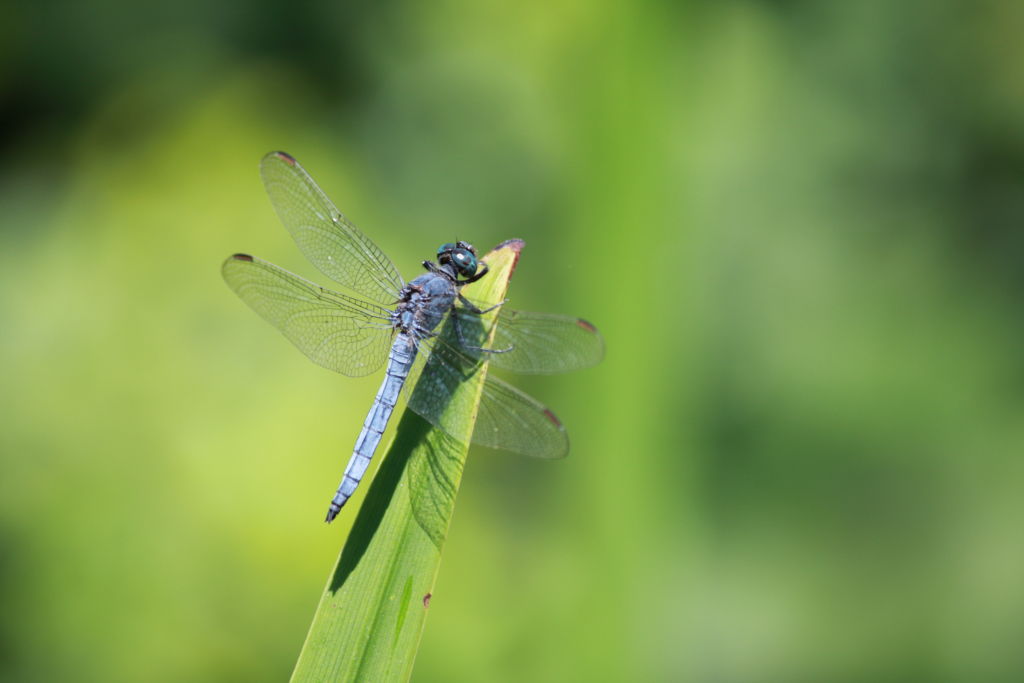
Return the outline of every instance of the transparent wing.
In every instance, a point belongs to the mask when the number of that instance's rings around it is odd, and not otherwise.
[[[261,162],[261,174],[267,191],[278,215],[307,259],[328,277],[377,303],[389,304],[395,300],[404,283],[391,261],[376,245],[345,218],[295,159],[283,152],[273,152],[266,155]]]
[[[512,349],[506,352],[486,354],[492,367],[524,374],[552,374],[590,367],[600,362],[604,354],[604,340],[593,325],[582,319],[554,314],[527,312],[502,308],[498,315],[493,341],[488,347],[496,350]],[[452,309],[462,329],[472,328],[479,316],[463,307]],[[480,352],[466,351],[479,356]]]
[[[390,342],[389,311],[376,305],[323,288],[270,263],[245,254],[236,254],[226,260],[222,267],[222,274],[229,287],[258,314],[279,329],[293,344],[318,365],[349,376],[362,376],[377,370],[387,358]]]
[[[471,440],[475,444],[540,458],[560,458],[568,454],[569,442],[564,428],[552,411],[531,397],[489,374],[484,383]],[[418,363],[409,379],[413,390],[408,407],[442,430],[456,437],[466,431],[474,409],[471,397],[460,396],[455,390],[458,385],[481,370],[483,362],[458,350],[444,336],[421,344],[421,351],[429,356],[425,363]]]
[[[540,458],[562,458],[568,454],[569,446],[568,436],[562,424],[550,409],[523,392],[495,377],[488,375],[485,381],[472,440],[475,444]]]

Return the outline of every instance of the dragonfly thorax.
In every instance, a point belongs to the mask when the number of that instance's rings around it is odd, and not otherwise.
[[[457,294],[457,287],[455,281],[438,272],[429,272],[414,279],[402,289],[399,302],[393,314],[394,325],[401,331],[414,337],[425,337],[437,327],[454,304]]]

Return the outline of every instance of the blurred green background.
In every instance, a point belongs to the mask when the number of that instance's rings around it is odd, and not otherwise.
[[[17,0],[0,8],[0,325],[0,679],[15,681],[278,681],[288,676],[352,515],[329,527],[320,521],[380,377],[349,380],[317,368],[235,298],[219,277],[219,262],[233,251],[251,252],[328,285],[302,258],[270,208],[256,170],[262,153],[283,148],[300,159],[340,207],[412,277],[441,242],[467,238],[482,249],[514,236],[528,242],[511,288],[511,306],[581,315],[602,328],[609,350],[602,366],[572,376],[516,380],[559,412],[574,441],[570,459],[550,464],[474,450],[467,468],[414,678],[423,681],[1024,681],[1024,322],[1024,41],[1024,3],[1008,1],[722,2],[197,2],[166,4]]]

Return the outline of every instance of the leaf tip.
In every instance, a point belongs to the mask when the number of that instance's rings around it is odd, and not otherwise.
[[[518,254],[525,245],[524,239],[514,238],[505,241],[501,243],[494,248],[495,251],[506,248],[513,249]]]
[[[511,251],[513,255],[509,269],[508,278],[511,278],[517,265],[522,248],[526,245],[522,239],[514,238],[502,242],[492,249],[488,256],[495,254],[503,250],[507,249]]]

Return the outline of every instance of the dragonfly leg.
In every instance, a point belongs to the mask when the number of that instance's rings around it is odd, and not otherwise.
[[[490,312],[505,304],[508,300],[507,298],[498,303],[491,306],[485,309],[481,309],[474,304],[460,293],[457,296],[465,308],[476,315],[482,315]]]
[[[506,353],[513,350],[514,346],[509,346],[503,349],[491,349],[478,346],[469,343],[465,337],[457,315],[452,315],[452,322],[455,327],[461,346],[469,350],[495,354]]]
[[[458,282],[459,286],[475,282],[485,276],[489,271],[489,267],[486,263],[481,261],[478,266],[482,267],[480,271],[469,278]]]
[[[428,260],[424,260],[421,265],[429,272],[443,275],[449,279],[454,281],[456,285],[460,287],[464,285],[472,283],[484,277],[489,271],[489,266],[483,262],[479,264],[482,269],[479,272],[468,278],[463,280],[458,280],[456,275],[454,278],[451,271],[447,270]]]

